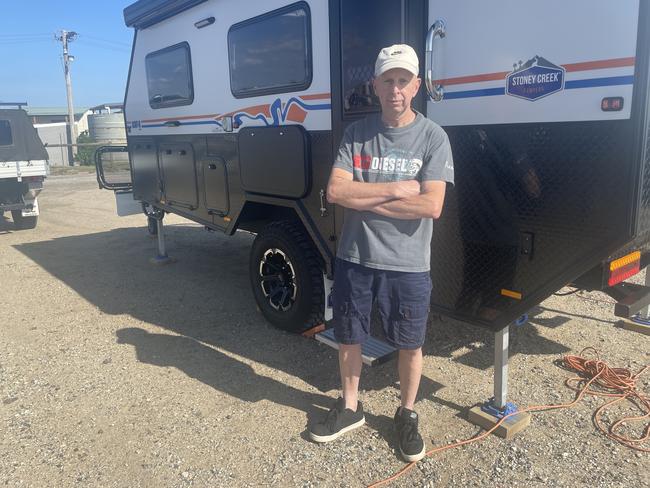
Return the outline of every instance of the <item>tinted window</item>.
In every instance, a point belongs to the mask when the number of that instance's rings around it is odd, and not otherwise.
[[[374,93],[372,82],[374,75],[374,64],[380,50],[384,47],[402,42],[402,1],[390,0],[363,0],[359,1],[341,1],[341,39],[342,61],[343,105],[344,114],[365,113],[379,110],[379,102]]]
[[[238,98],[270,93],[278,93],[306,89],[311,83],[312,74],[311,53],[310,15],[307,4],[301,2],[240,23],[233,26],[228,33],[231,91]]]
[[[12,133],[11,126],[8,120],[0,120],[0,146],[5,146],[12,145],[13,143]]]
[[[193,101],[193,88],[189,45],[185,42],[149,54],[145,57],[149,103],[152,108],[156,108],[180,105],[190,105]]]

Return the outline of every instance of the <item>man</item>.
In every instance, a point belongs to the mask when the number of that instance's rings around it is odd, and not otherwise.
[[[376,61],[373,85],[381,106],[381,115],[371,116],[350,125],[346,130],[330,176],[327,192],[328,201],[345,207],[345,220],[337,252],[333,295],[335,335],[339,345],[339,361],[343,395],[324,420],[310,427],[310,437],[317,442],[328,442],[365,423],[362,405],[358,400],[358,388],[362,364],[361,345],[368,336],[372,303],[377,303],[387,341],[399,350],[398,365],[402,402],[395,415],[400,451],[405,460],[412,462],[421,459],[426,450],[418,429],[418,419],[414,406],[422,369],[422,346],[424,342],[431,290],[430,267],[430,244],[434,219],[440,217],[447,183],[453,183],[453,163],[448,137],[440,127],[411,108],[411,102],[420,87],[419,64],[415,51],[409,45],[394,45],[381,50]]]

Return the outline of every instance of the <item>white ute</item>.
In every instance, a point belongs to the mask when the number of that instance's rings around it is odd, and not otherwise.
[[[0,214],[10,210],[16,229],[32,229],[36,227],[39,213],[37,197],[43,187],[43,183],[48,171],[47,152],[25,111],[21,109],[8,109],[0,108]]]

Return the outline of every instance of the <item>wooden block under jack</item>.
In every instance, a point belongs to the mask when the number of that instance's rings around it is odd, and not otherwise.
[[[641,333],[646,335],[650,335],[650,325],[641,324],[630,320],[622,319],[617,322],[617,326],[632,331]]]
[[[507,439],[511,438],[530,424],[531,416],[530,412],[523,412],[512,416],[506,419],[493,433],[498,436]],[[468,420],[473,424],[478,425],[486,430],[492,429],[499,420],[488,413],[483,411],[480,405],[471,408],[468,413]]]

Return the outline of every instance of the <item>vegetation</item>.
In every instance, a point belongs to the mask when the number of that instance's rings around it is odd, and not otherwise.
[[[94,158],[95,150],[97,146],[78,146],[77,149],[77,153],[75,159],[80,165],[86,165],[84,166],[94,165]],[[94,143],[93,139],[87,134],[83,133],[77,137],[77,144]]]

